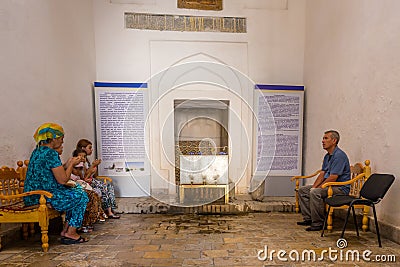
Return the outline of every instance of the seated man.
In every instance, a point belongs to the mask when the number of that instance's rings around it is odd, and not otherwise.
[[[312,185],[303,186],[299,188],[299,202],[301,211],[304,221],[297,222],[298,225],[310,226],[305,230],[310,231],[317,231],[322,230],[325,214],[324,216],[325,208],[324,200],[327,196],[327,188],[322,189],[321,187],[324,183],[337,181],[338,182],[342,182],[350,180],[350,165],[347,155],[337,146],[340,139],[339,133],[333,130],[325,131],[322,141],[323,148],[328,152],[324,157],[322,166],[322,170]],[[332,187],[333,191],[333,194],[348,194],[350,189],[349,184],[344,186]]]

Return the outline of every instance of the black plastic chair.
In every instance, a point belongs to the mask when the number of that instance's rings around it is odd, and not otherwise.
[[[379,203],[383,198],[395,179],[394,175],[388,174],[372,174],[366,181],[361,189],[360,194],[358,198],[346,195],[335,195],[325,200],[328,205],[328,209],[327,214],[329,214],[331,207],[339,207],[345,205],[349,206],[347,214],[341,235],[343,239],[348,220],[350,213],[352,209],[354,222],[357,234],[359,237],[359,233],[355,214],[354,205],[367,205],[373,208],[373,212],[379,246],[382,247],[381,242],[379,230],[377,217],[376,215],[375,204]],[[324,222],[323,230],[321,234],[322,238],[324,234],[324,230],[326,226],[328,216],[326,215]]]

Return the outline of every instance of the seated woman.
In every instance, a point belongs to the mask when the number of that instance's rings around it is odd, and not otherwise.
[[[24,192],[36,190],[46,190],[54,195],[46,201],[55,209],[66,214],[66,222],[62,234],[62,243],[67,244],[71,244],[87,242],[88,240],[80,236],[75,230],[81,226],[88,201],[88,197],[84,190],[79,186],[73,188],[65,186],[72,172],[72,168],[82,160],[78,157],[74,157],[69,159],[66,164],[66,171],[63,166],[57,150],[62,152],[62,147],[64,135],[64,130],[60,125],[53,123],[44,123],[35,131],[34,138],[37,144],[31,155],[24,185]],[[39,196],[33,195],[24,197],[25,205],[29,206],[39,204]]]
[[[108,217],[108,218],[113,219],[118,219],[121,217],[115,214],[114,214],[117,207],[115,199],[114,186],[110,183],[105,184],[97,179],[93,179],[91,185],[95,190],[101,190],[102,205],[103,209]],[[77,144],[76,149],[81,149],[86,152],[87,156],[89,156],[93,153],[93,149],[92,144],[89,140],[85,139],[80,139]],[[86,173],[91,176],[97,172],[97,166],[102,162],[98,159],[94,160],[91,165],[88,158],[86,162],[87,168]]]

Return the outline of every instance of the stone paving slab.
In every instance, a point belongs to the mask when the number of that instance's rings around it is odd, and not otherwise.
[[[349,246],[340,250],[335,244],[341,233],[336,230],[320,238],[320,232],[308,232],[301,226],[296,225],[296,221],[301,220],[301,215],[294,213],[276,212],[260,213],[226,214],[212,215],[190,214],[123,214],[119,220],[108,220],[104,223],[95,224],[95,231],[90,234],[86,235],[90,239],[87,243],[75,245],[61,245],[58,235],[50,235],[50,246],[48,254],[41,252],[40,235],[36,235],[27,241],[20,240],[6,245],[0,253],[0,266],[167,266],[335,266],[371,266],[371,262],[334,259],[330,258],[325,254],[323,260],[296,260],[296,253],[313,250],[319,257],[323,251],[335,250],[345,255],[349,250],[362,252],[369,249],[373,255],[400,256],[400,245],[386,239],[382,240],[383,248],[378,247],[376,235],[371,232],[361,232],[358,238],[350,225],[345,237]],[[283,256],[287,261],[278,258],[277,253],[280,249],[287,253]],[[395,266],[399,264],[386,262],[378,266]],[[339,225],[334,224],[334,229],[340,229],[342,223],[338,221]],[[271,258],[265,258],[265,251],[269,257],[274,249],[275,251]]]
[[[125,198],[118,198],[117,201],[119,210],[129,213],[142,214],[165,213],[188,214],[186,213],[209,214],[213,213],[216,214],[232,214],[252,212],[294,212],[295,208],[295,197],[264,197],[263,201],[258,201],[252,200],[250,195],[236,195],[227,205],[222,202],[215,202],[204,205],[194,205],[184,206],[186,203],[174,203],[174,200],[169,200],[164,202],[151,197]]]

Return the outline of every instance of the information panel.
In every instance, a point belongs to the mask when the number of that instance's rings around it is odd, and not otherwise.
[[[147,90],[139,88],[95,88],[96,108],[97,147],[99,156],[103,161],[99,168],[99,175],[112,176],[125,176],[131,173],[139,175],[149,173],[145,166],[145,139],[144,132],[146,108],[145,99]]]
[[[286,176],[301,175],[303,114],[304,86],[262,86],[258,85],[258,92],[255,101],[256,105],[257,127],[256,149],[257,149],[255,174],[260,175],[267,174],[270,176]]]

